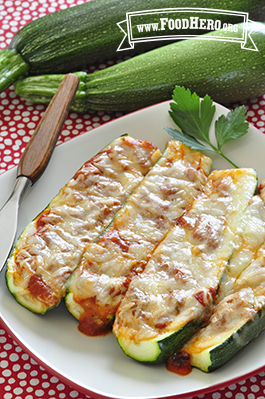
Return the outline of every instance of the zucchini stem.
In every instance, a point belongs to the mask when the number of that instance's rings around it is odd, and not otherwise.
[[[0,51],[0,93],[7,89],[11,85],[17,80],[24,77],[28,73],[29,65],[27,64],[16,50],[7,48]]]
[[[16,81],[14,85],[16,94],[17,94],[26,101],[32,103],[36,103],[49,104],[49,103],[56,92],[60,84],[65,76],[64,74],[51,74],[53,75],[48,75],[30,76],[24,79],[20,79]],[[75,112],[82,113],[88,111],[89,107],[86,96],[86,81],[88,76],[87,73],[80,71],[80,72],[73,73],[78,76],[80,82],[73,102],[71,108],[71,110]]]

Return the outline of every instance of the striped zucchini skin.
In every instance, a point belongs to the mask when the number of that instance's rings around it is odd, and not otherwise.
[[[162,2],[158,0],[128,0],[124,1],[114,0],[92,0],[80,5],[49,14],[31,22],[24,27],[15,35],[8,48],[10,50],[15,49],[21,56],[24,62],[28,64],[30,74],[65,73],[74,71],[101,61],[114,59],[118,57],[117,49],[124,36],[117,23],[125,20],[127,12],[182,7],[212,8],[212,0],[195,1],[191,0],[166,0]],[[265,0],[260,0],[219,0],[214,3],[217,9],[248,12],[250,19],[263,21],[265,14]],[[136,44],[133,49],[121,52],[123,55],[141,53],[164,44],[164,41],[146,41]],[[7,83],[1,81],[1,71],[0,73],[0,92],[5,90]],[[231,24],[231,15],[218,18]],[[141,22],[141,18],[137,18],[137,24]],[[198,30],[197,34],[201,34],[203,30]],[[146,16],[142,22],[147,23]],[[153,22],[152,14],[149,22]],[[184,14],[183,18],[190,16]],[[5,71],[8,77],[8,70]],[[25,73],[20,75],[25,77]]]
[[[30,64],[30,73],[34,74],[51,73],[61,73],[72,71],[76,68],[81,68],[87,65],[117,57],[117,49],[123,37],[123,33],[116,24],[126,18],[126,12],[142,11],[140,10],[180,7],[196,7],[194,0],[167,0],[162,3],[158,0],[151,0],[147,1],[133,0],[120,1],[116,0],[92,0],[80,5],[49,14],[28,24],[15,35],[9,46],[10,49],[15,49],[20,53],[24,60]],[[265,18],[265,2],[260,0],[229,1],[225,0],[218,0],[218,4],[215,4],[215,8],[228,10],[249,12],[250,19],[263,21],[262,14]],[[131,54],[158,46],[159,42],[146,42],[139,44],[127,53]],[[196,6],[202,8],[211,8],[212,4],[211,0],[201,0]],[[228,15],[227,22],[231,20]]]
[[[257,337],[260,332],[265,329],[265,307],[264,307],[257,312],[256,312],[252,319],[247,321],[243,326],[236,331],[222,343],[221,347],[215,350],[214,348],[211,352],[211,363],[208,368],[208,372],[214,371],[228,361],[250,342]],[[227,353],[229,355],[227,358]],[[237,338],[240,336],[240,339]]]
[[[166,334],[158,339],[150,340],[149,341],[135,342],[130,341],[128,345],[125,338],[117,336],[117,341],[124,353],[128,356],[139,362],[146,363],[151,363],[158,364],[163,362],[167,360],[176,350],[180,349],[185,342],[194,335],[200,326],[202,321],[198,318],[190,321],[185,325],[181,328],[176,331]]]
[[[166,100],[171,98],[175,85],[183,86],[197,92],[199,96],[203,97],[207,94],[217,102],[224,103],[237,101],[260,95],[265,91],[265,24],[260,23],[255,27],[253,23],[248,26],[248,34],[253,28],[252,37],[257,46],[259,51],[242,50],[238,43],[195,39],[180,41],[132,58],[116,66],[89,75],[85,87],[88,109],[105,110],[121,110],[128,111],[137,109]],[[243,32],[244,26],[240,24],[238,33]],[[203,38],[211,37],[214,33],[206,33]],[[218,30],[218,35],[222,36],[222,32]]]
[[[132,280],[115,316],[113,330],[118,342],[125,354],[140,362],[157,363],[167,360],[172,353],[181,349],[212,312],[213,305],[223,271],[232,255],[237,238],[238,223],[256,189],[257,176],[254,170],[248,169],[231,169],[233,170],[214,171],[210,174],[203,194],[197,197],[187,212],[182,216],[153,253],[143,272]]]
[[[248,23],[248,34],[252,31],[251,36],[259,51],[241,49],[240,43],[211,40],[207,40],[214,34],[222,37],[223,31],[214,32],[203,35],[204,40],[197,38],[176,42],[134,57],[119,64],[88,75],[81,72],[79,76],[81,84],[72,106],[75,111],[84,112],[90,109],[94,110],[115,111],[131,111],[160,102],[171,99],[175,85],[183,86],[203,97],[207,94],[217,102],[224,104],[248,99],[262,94],[265,90],[265,23]],[[41,102],[48,103],[51,99],[63,78],[63,74],[31,77],[18,81],[15,87],[16,93],[30,102]],[[243,34],[244,25],[239,24],[237,34]]]
[[[184,346],[183,351],[189,354],[191,365],[205,372],[211,372],[219,368],[229,361],[234,356],[260,334],[260,332],[264,330],[265,326],[265,304],[258,311],[251,307],[252,313],[247,317],[242,317],[242,313],[239,312],[239,302],[238,307],[233,309],[235,313],[234,315],[230,313],[228,317],[231,317],[235,319],[234,328],[220,335],[221,339],[213,346],[209,345],[209,346],[200,351],[195,340],[187,344],[187,347]],[[223,306],[226,306],[226,301],[232,301],[236,296],[236,294],[228,296],[227,299],[223,300]],[[244,293],[240,304],[244,301]],[[229,302],[226,307],[229,308]],[[264,301],[264,294],[263,296],[263,303]]]

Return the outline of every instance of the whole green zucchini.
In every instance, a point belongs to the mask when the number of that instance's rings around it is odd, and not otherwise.
[[[134,57],[105,69],[88,75],[84,72],[77,73],[80,79],[79,88],[72,106],[73,111],[84,112],[88,110],[121,111],[131,111],[163,101],[171,99],[175,85],[183,86],[203,97],[207,94],[214,100],[224,104],[248,99],[262,94],[265,90],[265,23],[249,23],[247,33],[250,33],[258,51],[253,51],[241,48],[240,43],[230,41],[210,40],[213,34],[221,38],[225,33],[221,30],[209,33],[199,37],[173,43]],[[30,102],[48,103],[56,91],[64,75],[45,75],[26,78],[15,83],[16,93]],[[244,24],[238,24],[237,37],[243,34]]]
[[[212,8],[212,0],[166,0],[162,2],[158,0],[127,0],[123,2],[116,0],[94,0],[44,16],[29,23],[15,35],[7,49],[0,51],[0,92],[6,89],[20,76],[53,73],[64,73],[71,72],[104,60],[111,60],[119,55],[117,49],[125,36],[116,24],[126,19],[126,13],[136,11],[187,7]],[[248,12],[250,19],[263,21],[265,16],[265,0],[217,0],[214,5],[214,9]],[[122,52],[122,55],[140,53],[152,48],[160,46],[166,42],[160,41],[146,41],[138,44],[132,49]],[[148,19],[145,14],[142,20],[138,15],[137,23],[146,23],[155,21],[151,14]],[[231,23],[231,15],[217,16],[223,22]],[[194,34],[202,34],[204,30],[199,30]],[[184,19],[190,14],[182,13]],[[166,34],[170,28],[166,27],[164,33]],[[181,29],[177,33],[182,34]]]

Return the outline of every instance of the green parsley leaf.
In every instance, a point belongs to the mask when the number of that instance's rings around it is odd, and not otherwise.
[[[215,107],[211,98],[206,95],[202,101],[196,93],[191,94],[190,90],[180,86],[176,86],[173,95],[173,99],[175,102],[170,104],[171,110],[169,113],[174,122],[179,126],[183,133],[193,137],[199,140],[209,141],[209,130],[213,117],[215,113]]]
[[[215,121],[215,134],[217,146],[210,142],[209,131],[215,112],[215,106],[212,99],[207,94],[202,100],[198,95],[183,87],[176,86],[174,90],[172,98],[174,102],[170,104],[170,109],[169,113],[172,119],[180,129],[181,131],[169,128],[164,128],[174,139],[180,141],[191,148],[201,151],[213,151],[220,155],[237,168],[238,166],[225,156],[221,149],[225,144],[246,134],[248,130],[249,125],[247,121],[246,111],[244,106],[238,107],[228,112],[227,116],[222,115]]]
[[[246,111],[244,106],[240,106],[229,112],[226,117],[222,114],[215,123],[215,134],[217,141],[219,151],[223,145],[231,141],[244,135],[248,132],[248,123],[245,122],[247,117],[246,115]]]

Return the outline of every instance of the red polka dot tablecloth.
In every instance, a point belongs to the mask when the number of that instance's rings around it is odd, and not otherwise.
[[[13,337],[8,334],[0,319],[0,398],[7,399],[31,399],[40,398],[59,399],[70,398],[83,399],[89,397],[71,387],[47,370],[22,349]],[[42,105],[32,105],[23,101],[15,93],[12,87],[0,94],[0,174],[4,173],[17,165],[23,151],[40,120],[46,107]],[[27,1],[19,0],[0,0],[0,49],[7,47],[14,34],[27,23],[46,14],[86,2],[79,0],[60,0],[56,1],[50,0]],[[91,112],[82,115],[70,111],[58,141],[58,145],[94,128],[121,116],[119,113]],[[213,392],[198,396],[198,398],[213,399],[225,398],[244,399],[258,399],[265,398],[265,371],[247,379]],[[265,133],[265,96],[253,99],[245,104],[248,116],[248,121],[260,130],[261,134]],[[89,67],[88,73],[103,68],[113,63],[110,61],[104,64]]]

